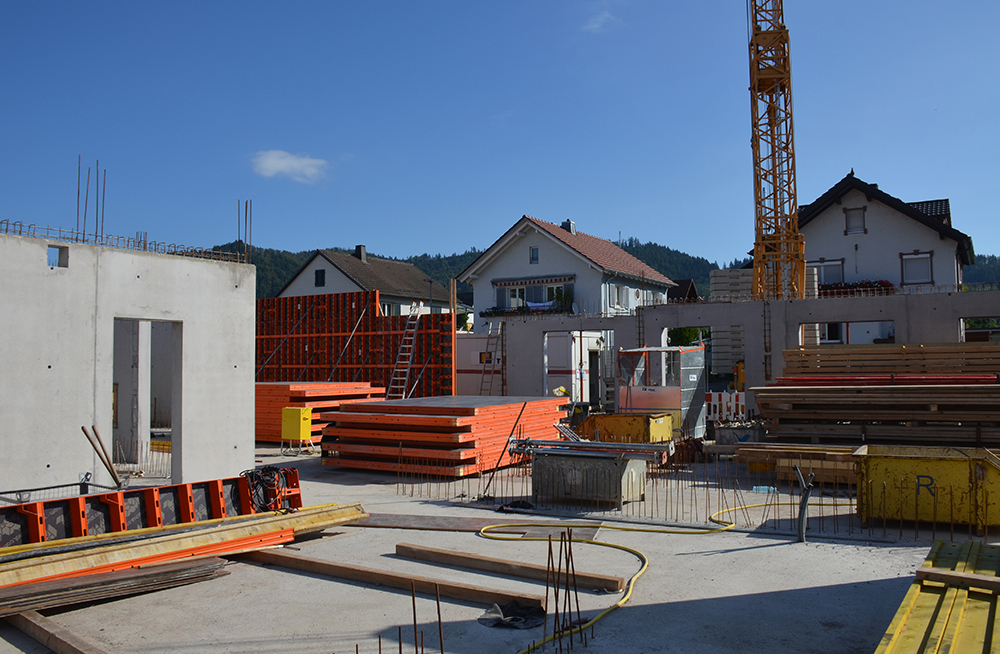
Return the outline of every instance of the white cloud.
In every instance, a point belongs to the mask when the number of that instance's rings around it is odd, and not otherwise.
[[[254,172],[265,177],[286,176],[303,183],[313,183],[325,175],[325,170],[329,163],[325,160],[312,158],[304,155],[294,155],[288,152],[279,150],[259,151],[252,160]]]
[[[609,22],[615,20],[614,16],[607,10],[603,10],[594,15],[582,28],[582,30],[594,33],[598,33],[603,31]]]

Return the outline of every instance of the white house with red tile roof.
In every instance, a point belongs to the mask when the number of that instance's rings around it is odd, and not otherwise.
[[[473,285],[477,331],[488,323],[488,317],[548,312],[623,315],[634,313],[636,307],[665,303],[668,289],[677,284],[610,241],[578,231],[573,220],[557,225],[525,215],[456,278]]]

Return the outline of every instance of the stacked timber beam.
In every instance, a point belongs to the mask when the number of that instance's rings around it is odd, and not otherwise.
[[[377,290],[364,292],[261,299],[257,302],[256,382],[369,382],[375,386],[387,387],[405,332],[407,316],[382,316]],[[412,367],[407,386],[407,396],[417,397],[453,395],[455,387],[455,315],[450,313],[420,315],[413,343]]]
[[[1000,344],[990,343],[957,343],[953,344],[900,344],[804,346],[796,349],[783,351],[784,363],[783,376],[876,375],[948,375],[965,374],[994,376],[1000,372]]]
[[[797,482],[797,476],[794,470],[794,465],[798,467],[804,478],[813,473],[815,484],[838,484],[853,485],[857,484],[854,466],[855,459],[853,455],[854,447],[850,446],[783,445],[773,444],[750,444],[739,447],[735,454],[735,460],[746,463],[751,472],[771,474],[780,482]]]
[[[323,433],[323,463],[328,466],[460,477],[488,471],[512,463],[505,447],[512,433],[523,438],[554,439],[560,437],[555,425],[566,415],[564,398],[452,396],[352,404],[343,406]]]
[[[194,557],[217,556],[258,550],[288,542],[297,537],[368,516],[358,503],[341,505],[330,504],[304,508],[294,513],[273,512],[249,517],[227,518],[215,524],[200,524],[181,530],[162,528],[156,532],[137,535],[124,533],[111,540],[91,537],[66,545],[57,540],[35,550],[28,557],[18,556],[0,563],[0,590],[41,582],[50,582],[126,570]],[[6,593],[3,600],[12,603],[18,593]],[[25,589],[28,594],[33,594],[33,589]]]
[[[762,415],[769,421],[767,428],[769,441],[859,444],[866,443],[1000,447],[1000,343],[932,345],[878,345],[805,347],[784,352],[786,367],[775,385],[751,389]]]
[[[376,401],[385,396],[385,388],[372,386],[370,382],[311,382],[297,383],[275,382],[258,382],[256,386],[255,419],[255,435],[257,441],[281,442],[282,432],[282,409],[286,407],[308,408],[312,409],[312,423],[313,441],[318,443],[323,427],[332,419],[325,417],[348,403]]]

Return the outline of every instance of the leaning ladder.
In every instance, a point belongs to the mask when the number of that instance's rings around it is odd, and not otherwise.
[[[412,362],[415,339],[419,316],[419,311],[423,304],[414,302],[411,306],[404,330],[385,398],[387,400],[406,398],[406,394],[409,374]]]
[[[500,339],[503,326],[503,322],[501,322],[495,332],[493,322],[488,324],[486,347],[483,356],[483,368],[481,381],[480,396],[492,396],[493,381],[498,357],[500,353],[497,345]]]

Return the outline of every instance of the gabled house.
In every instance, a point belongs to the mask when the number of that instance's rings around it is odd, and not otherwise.
[[[328,250],[317,250],[313,255],[279,293],[278,297],[331,294],[364,291],[378,291],[383,315],[406,315],[414,302],[424,304],[420,313],[447,313],[450,309],[449,291],[428,276],[411,263],[369,256],[364,245],[358,245],[353,253]]]
[[[974,264],[975,258],[971,237],[952,227],[949,199],[914,202],[905,202],[856,177],[853,171],[813,202],[799,208],[799,228],[804,237],[807,269],[815,271],[819,295],[834,295],[873,292],[878,293],[925,292],[937,287],[953,291],[962,282],[962,266]],[[890,322],[819,324],[818,338],[821,343],[874,343],[894,340],[894,325]]]
[[[668,290],[675,285],[673,281],[609,241],[578,231],[573,220],[558,225],[525,215],[456,278],[460,281],[470,282],[473,286],[477,331],[484,329],[489,317],[544,312],[582,313],[608,315],[626,315],[634,312],[637,307],[665,303]]]
[[[828,285],[883,280],[904,291],[913,286],[952,286],[962,283],[962,266],[974,264],[975,257],[971,237],[952,227],[949,199],[914,202],[905,202],[880,190],[877,184],[869,184],[855,177],[853,171],[813,202],[799,208],[799,228],[804,237],[807,266],[816,270],[821,293]]]

